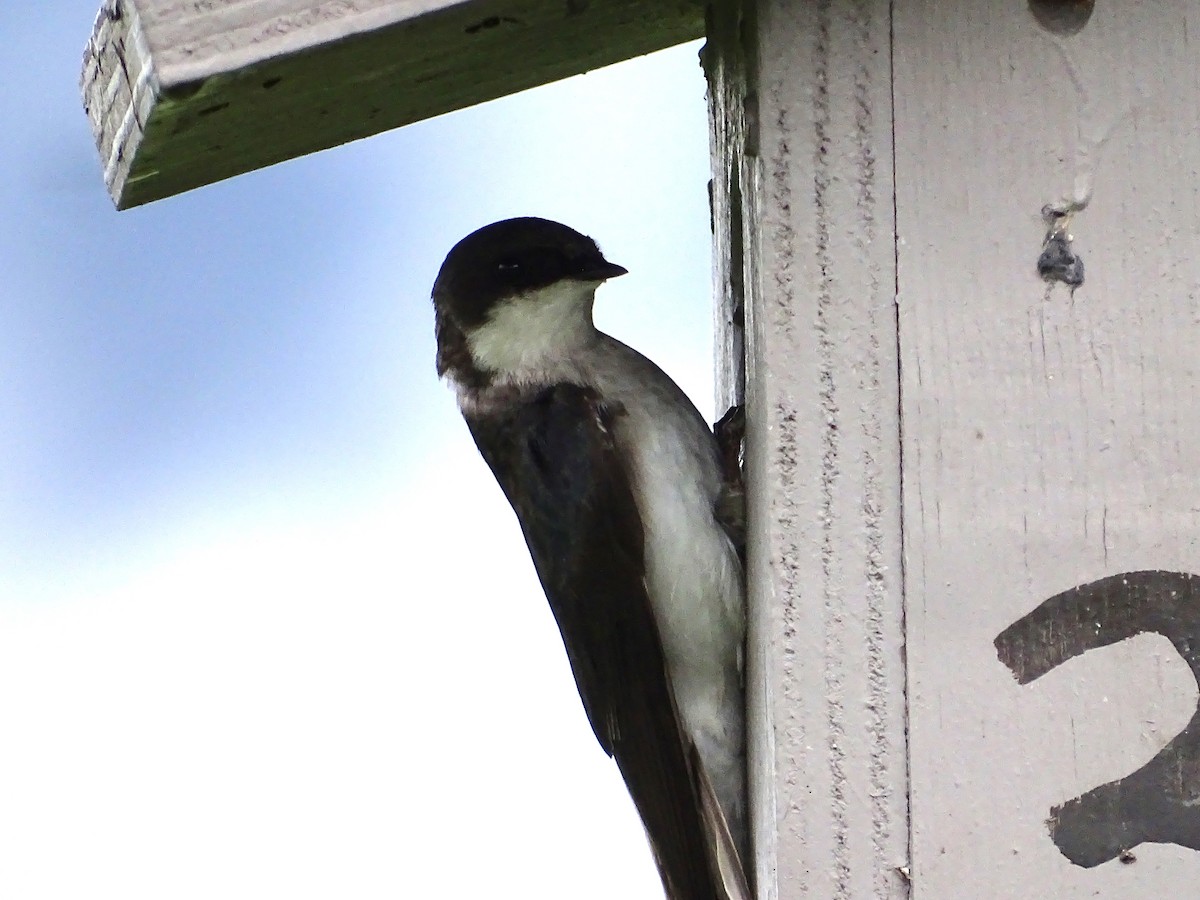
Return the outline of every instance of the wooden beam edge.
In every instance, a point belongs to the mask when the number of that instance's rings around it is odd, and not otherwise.
[[[503,15],[485,15],[477,3],[421,4],[414,16],[381,27],[378,12],[344,24],[332,41],[327,22],[282,42],[262,41],[259,59],[248,64],[245,46],[197,60],[181,51],[190,47],[171,29],[144,21],[132,0],[105,0],[84,54],[81,89],[110,195],[121,210],[260,168],[687,41],[704,35],[703,9],[698,1],[608,0],[602,3],[563,4],[546,0],[510,0]]]

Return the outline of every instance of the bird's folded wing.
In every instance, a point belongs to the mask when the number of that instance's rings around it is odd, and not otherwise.
[[[559,383],[503,410],[467,416],[472,435],[515,510],[560,631],[586,712],[599,742],[615,759],[642,818],[670,900],[748,900],[748,893],[729,892],[726,882],[745,887],[735,848],[699,760],[680,725],[645,580],[643,529],[624,458],[616,441],[614,421],[624,411],[606,406],[594,389]]]

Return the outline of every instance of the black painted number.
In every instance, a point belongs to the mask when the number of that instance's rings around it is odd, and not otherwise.
[[[1200,681],[1200,576],[1169,571],[1139,571],[1108,577],[1053,596],[1002,632],[994,641],[1001,661],[1026,685],[1066,661],[1089,650],[1113,644],[1140,633],[1158,633],[1169,639]],[[1050,832],[1061,852],[1076,865],[1092,867],[1116,858],[1127,858],[1129,849],[1143,842],[1172,843],[1200,851],[1200,707],[1186,727],[1144,767],[1121,779],[1104,784],[1051,810]]]

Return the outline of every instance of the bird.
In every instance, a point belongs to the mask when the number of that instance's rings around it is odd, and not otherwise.
[[[593,305],[599,285],[628,271],[605,258],[595,240],[563,224],[532,216],[490,223],[463,238],[448,252],[432,287],[439,376],[452,388],[471,436],[514,511],[556,622],[588,720],[603,751],[614,758],[644,826],[668,900],[750,900],[744,861],[749,853],[743,668],[745,625],[744,579],[735,524],[719,515],[729,485],[717,440],[700,412],[673,380],[648,358],[594,326]]]

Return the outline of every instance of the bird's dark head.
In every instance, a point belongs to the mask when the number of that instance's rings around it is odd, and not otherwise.
[[[437,319],[438,373],[486,381],[494,373],[508,374],[546,354],[571,352],[573,342],[591,334],[591,307],[596,287],[607,279],[625,274],[627,270],[606,260],[594,240],[562,224],[541,218],[525,217],[500,221],[479,229],[458,242],[447,255],[435,282],[432,295]]]
[[[434,284],[433,299],[436,307],[451,314],[463,328],[470,329],[484,323],[497,305],[520,295],[527,295],[565,280],[594,284],[624,274],[627,270],[606,260],[594,240],[560,223],[533,216],[500,221],[483,227],[459,241],[447,255]]]

